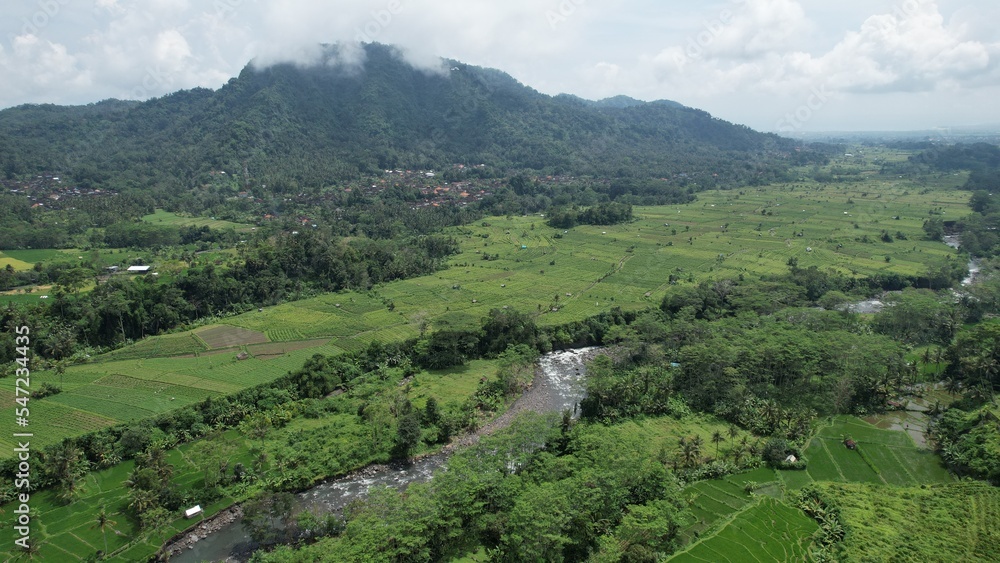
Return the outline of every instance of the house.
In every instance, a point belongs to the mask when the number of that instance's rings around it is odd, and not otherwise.
[[[117,272],[119,270],[119,266],[109,266],[105,268],[108,272],[113,273]]]
[[[185,518],[189,519],[203,513],[203,509],[199,505],[195,505],[195,506],[185,510]]]
[[[844,444],[848,449],[852,450],[856,449],[857,445],[855,441],[853,439],[847,438],[849,439],[845,439]]]
[[[131,266],[127,268],[127,272],[136,274],[145,273],[149,272],[151,266]]]

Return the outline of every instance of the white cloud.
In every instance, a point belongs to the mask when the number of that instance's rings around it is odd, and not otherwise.
[[[150,97],[193,86],[220,87],[252,58],[262,65],[285,60],[306,63],[318,60],[321,43],[369,41],[398,45],[402,56],[419,68],[439,70],[439,56],[499,68],[538,90],[551,94],[566,92],[593,98],[624,94],[643,99],[670,98],[695,107],[722,108],[731,120],[760,123],[760,116],[778,112],[819,85],[828,89],[834,102],[853,103],[879,94],[920,92],[939,103],[918,101],[959,115],[968,104],[945,101],[978,99],[1000,87],[1000,31],[992,24],[1000,14],[994,0],[890,0],[894,1],[844,0],[835,7],[797,0],[717,0],[707,3],[669,0],[336,0],[330,2],[241,0],[96,0],[82,3],[54,0],[59,9],[48,15],[33,1],[0,8],[0,74],[5,78],[0,107],[26,102],[84,103],[108,97]],[[360,51],[348,44],[337,63],[355,65],[362,63]],[[1000,122],[1000,109],[979,108],[997,114],[990,119]]]
[[[798,43],[812,27],[801,5],[796,0],[746,0],[742,5],[733,11],[728,10],[721,12],[717,18],[708,21],[701,32],[694,38],[696,43],[703,45],[708,56],[717,56],[749,59],[773,52],[788,50]]]

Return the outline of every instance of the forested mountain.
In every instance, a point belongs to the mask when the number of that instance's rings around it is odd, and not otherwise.
[[[138,187],[159,198],[201,185],[212,170],[227,170],[258,193],[291,193],[307,187],[315,189],[394,168],[441,169],[456,164],[486,164],[493,175],[504,176],[515,170],[611,177],[692,177],[699,185],[770,180],[791,148],[791,141],[716,119],[705,112],[664,101],[645,103],[620,96],[596,103],[569,96],[547,96],[521,84],[503,72],[445,60],[439,72],[420,70],[403,61],[392,47],[369,43],[363,66],[336,65],[337,47],[327,47],[327,63],[304,67],[284,63],[262,69],[251,64],[218,91],[196,88],[140,103],[111,100],[84,106],[27,105],[0,111],[0,178],[13,179],[46,171],[57,172],[85,188],[100,186],[122,191]]]

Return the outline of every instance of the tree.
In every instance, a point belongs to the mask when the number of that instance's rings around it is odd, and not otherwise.
[[[433,397],[428,397],[425,405],[423,417],[423,422],[430,426],[437,425],[440,420],[440,415],[436,399]]]
[[[973,328],[962,332],[957,336],[954,343],[947,351],[949,363],[946,373],[947,377],[958,379],[968,388],[980,388],[986,396],[990,396],[1000,381],[1000,321],[992,320],[980,323]]]
[[[413,449],[419,444],[421,432],[420,425],[419,413],[413,409],[410,401],[406,398],[399,413],[397,423],[397,431],[394,449],[394,456],[400,459],[404,459],[408,458]]]
[[[508,523],[500,540],[500,554],[499,561],[508,562],[539,561],[563,561],[563,549],[570,541],[568,526],[572,519],[573,508],[565,491],[556,483],[544,483],[540,485],[531,486],[518,496],[514,506],[510,511]]]
[[[86,475],[90,465],[80,449],[68,441],[64,442],[49,451],[47,469],[51,477],[57,483],[59,499],[68,504],[77,498],[80,492],[79,483]]]
[[[724,439],[720,431],[717,430],[713,432],[712,438],[712,442],[716,445],[716,457],[718,460],[719,454],[719,445]]]
[[[106,529],[109,527],[113,528],[118,523],[110,518],[107,512],[106,506],[102,503],[97,514],[95,523],[93,527],[99,528],[101,531],[103,536],[105,549],[104,550],[105,556],[108,552],[108,546],[106,534]]]
[[[282,492],[278,493],[269,493],[259,499],[248,502],[245,507],[243,523],[252,539],[256,542],[265,545],[276,543],[283,538],[288,539],[293,529],[293,520],[294,497],[291,493]]]
[[[262,445],[265,439],[272,427],[272,421],[269,413],[258,412],[245,419],[240,425],[250,437],[260,440]]]
[[[157,507],[159,501],[155,492],[149,489],[136,487],[131,489],[129,496],[129,502],[128,506],[139,519],[147,512]]]
[[[93,271],[83,268],[73,268],[64,271],[59,277],[56,283],[57,286],[63,288],[67,293],[74,294],[82,288],[93,275]]]
[[[672,553],[676,546],[677,536],[680,529],[680,520],[683,511],[676,503],[666,499],[654,501],[646,505],[632,505],[625,507],[625,515],[613,535],[622,543],[624,555],[621,561],[658,561],[659,555]]]
[[[735,439],[739,434],[739,428],[735,425],[730,424],[728,428],[727,433],[731,440],[731,447],[733,447]]]

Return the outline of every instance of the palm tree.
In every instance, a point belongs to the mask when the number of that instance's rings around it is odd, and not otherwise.
[[[108,550],[108,546],[106,534],[106,528],[110,527],[113,529],[117,522],[110,519],[110,518],[106,511],[106,506],[102,504],[97,515],[94,527],[98,528],[102,531],[105,547],[104,553],[106,557]]]
[[[712,441],[716,446],[716,460],[719,456],[719,445],[724,439],[720,431],[716,430],[711,437]]]
[[[921,360],[924,365],[929,365],[931,362],[932,355],[930,347],[926,347],[921,357]]]
[[[738,447],[733,449],[732,455],[733,455],[734,462],[738,465],[745,454],[745,448],[743,444]]]
[[[130,501],[128,506],[135,512],[136,516],[140,516],[147,511],[157,506],[159,501],[158,497],[154,492],[144,489],[133,489],[130,495]]]
[[[27,544],[27,548],[21,551],[22,555],[28,559],[33,560],[38,555],[40,547],[39,543],[36,541],[31,541]]]
[[[957,394],[961,391],[962,385],[960,380],[956,377],[950,377],[945,380],[945,391],[952,394]]]
[[[696,435],[690,442],[692,453],[695,459],[695,462],[699,461],[701,454],[701,448],[704,442],[700,435]]]
[[[934,360],[936,370],[940,373],[940,364],[944,358],[944,352],[943,348],[939,347],[934,351],[933,357],[933,362]]]

